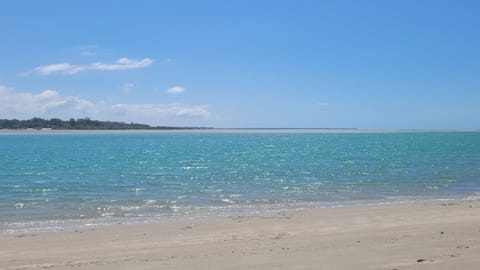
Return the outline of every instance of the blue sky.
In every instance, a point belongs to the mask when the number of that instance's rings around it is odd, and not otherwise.
[[[175,125],[229,127],[349,127],[373,129],[480,129],[480,2],[476,1],[75,1],[3,1],[0,6],[0,118],[61,117],[89,117],[93,119],[131,121],[159,125]]]

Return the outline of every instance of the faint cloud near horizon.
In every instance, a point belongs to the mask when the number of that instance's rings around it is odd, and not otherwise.
[[[180,94],[185,92],[186,90],[186,88],[181,86],[174,86],[170,88],[168,88],[166,92],[170,94]]]
[[[69,63],[58,63],[42,66],[36,67],[29,71],[19,74],[22,76],[27,76],[35,74],[41,75],[64,74],[71,75],[90,70],[103,71],[125,70],[132,69],[137,69],[149,67],[153,64],[153,60],[149,58],[139,59],[128,59],[130,58],[120,58],[113,63],[109,63],[95,62],[90,64],[84,65],[73,65]]]
[[[189,121],[208,120],[212,115],[207,105],[189,105],[178,103],[115,103],[97,102],[74,96],[65,96],[54,90],[46,90],[40,93],[24,92],[17,91],[13,88],[0,85],[0,114],[5,118],[11,118],[22,119],[34,117],[65,118],[63,119],[73,118],[90,117],[100,119],[112,120],[130,122],[149,122],[148,124],[169,124],[179,121]]]

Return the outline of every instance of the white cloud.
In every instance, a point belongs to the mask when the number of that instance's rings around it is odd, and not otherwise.
[[[178,94],[183,93],[187,90],[183,87],[179,86],[174,86],[172,87],[168,89],[167,88],[167,93],[174,94]]]
[[[0,115],[9,118],[21,118],[39,116],[43,116],[68,113],[75,117],[78,117],[95,111],[95,104],[87,100],[72,96],[61,96],[57,91],[51,90],[46,90],[38,94],[35,94],[27,92],[17,92],[12,88],[0,86]]]
[[[126,83],[122,86],[124,87],[122,88],[125,93],[128,93],[136,86],[132,83]]]
[[[109,63],[95,62],[90,64],[84,65],[74,65],[67,63],[59,63],[36,67],[29,71],[20,74],[25,76],[35,74],[43,75],[60,74],[76,74],[80,72],[89,70],[110,71],[117,70],[138,69],[147,67],[153,64],[153,60],[149,58],[145,58],[140,60],[138,59],[120,58],[113,63]]]
[[[35,73],[42,75],[47,75],[56,73],[69,74],[73,74],[77,73],[86,69],[86,67],[84,66],[76,66],[66,63],[56,63],[58,64],[53,64],[34,68],[30,73],[32,74]]]
[[[89,69],[96,70],[118,70],[135,69],[144,68],[150,66],[153,62],[153,60],[149,58],[145,58],[141,60],[124,58],[119,58],[116,62],[111,64],[107,64],[99,62],[97,62],[90,64]]]
[[[38,117],[51,118],[56,117],[65,119],[72,118],[89,117],[93,119],[108,120],[131,122],[142,122],[155,125],[196,124],[200,124],[200,120],[207,120],[211,115],[208,106],[199,105],[191,106],[179,103],[167,104],[155,103],[141,104],[128,104],[126,103],[110,104],[103,102],[95,102],[74,96],[63,96],[59,92],[52,90],[46,90],[37,94],[29,92],[20,92],[8,87],[0,86],[0,112],[1,118],[11,118],[24,119],[34,117]]]

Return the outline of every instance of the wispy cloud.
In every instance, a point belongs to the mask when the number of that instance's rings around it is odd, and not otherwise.
[[[329,106],[329,103],[328,102],[320,101],[321,102],[317,102],[313,105],[320,107],[325,107]]]
[[[112,63],[108,63],[96,62],[90,64],[84,65],[74,65],[67,63],[58,63],[42,66],[36,67],[29,71],[23,73],[20,75],[26,76],[36,74],[41,75],[64,74],[70,75],[89,70],[106,71],[137,69],[144,68],[153,65],[153,60],[149,58],[138,59],[121,58]]]
[[[116,62],[108,64],[97,62],[91,64],[87,67],[88,69],[97,70],[118,70],[135,69],[144,68],[149,66],[153,64],[153,60],[149,58],[140,59],[142,60],[123,58],[119,58]]]
[[[37,67],[30,71],[25,73],[25,75],[28,75],[36,73],[42,75],[46,75],[58,73],[65,74],[74,74],[79,72],[85,70],[86,66],[76,66],[66,63],[56,63],[58,64],[54,64],[43,66],[41,66]]]
[[[77,46],[73,47],[74,50],[79,51],[79,53],[83,56],[93,56],[97,54],[96,51],[96,49],[99,47],[95,45],[79,45],[81,46]]]
[[[132,83],[125,83],[123,86],[122,90],[126,93],[128,93],[136,86]]]
[[[58,91],[52,90],[46,90],[37,94],[29,92],[20,92],[8,87],[0,86],[0,115],[4,118],[18,118],[23,119],[33,117],[48,117],[71,118],[88,117],[99,119],[113,120],[131,122],[144,122],[154,124],[166,124],[191,123],[195,124],[202,120],[207,120],[211,115],[208,106],[202,105],[187,105],[179,103],[164,104],[160,103],[117,103],[111,104],[103,102],[95,102],[75,96],[63,96]]]
[[[92,56],[96,55],[96,52],[92,50],[84,50],[80,51],[80,54],[84,56]]]
[[[186,88],[179,86],[174,86],[172,87],[168,89],[167,88],[167,93],[174,94],[180,94],[185,92],[186,90]]]
[[[134,118],[141,118],[147,116],[156,117],[162,119],[175,118],[179,117],[200,118],[208,118],[211,114],[209,111],[207,106],[187,106],[183,104],[177,103],[172,104],[115,104],[111,105],[111,108],[115,114],[120,115],[129,115]]]

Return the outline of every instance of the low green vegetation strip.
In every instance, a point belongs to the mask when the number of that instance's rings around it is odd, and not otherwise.
[[[8,119],[0,119],[0,129],[42,129],[65,130],[128,130],[132,129],[143,130],[165,130],[188,129],[206,129],[203,127],[181,127],[159,126],[152,126],[144,124],[106,121],[92,120],[88,118],[84,118],[64,120],[56,118],[49,119],[35,118],[26,120]]]

